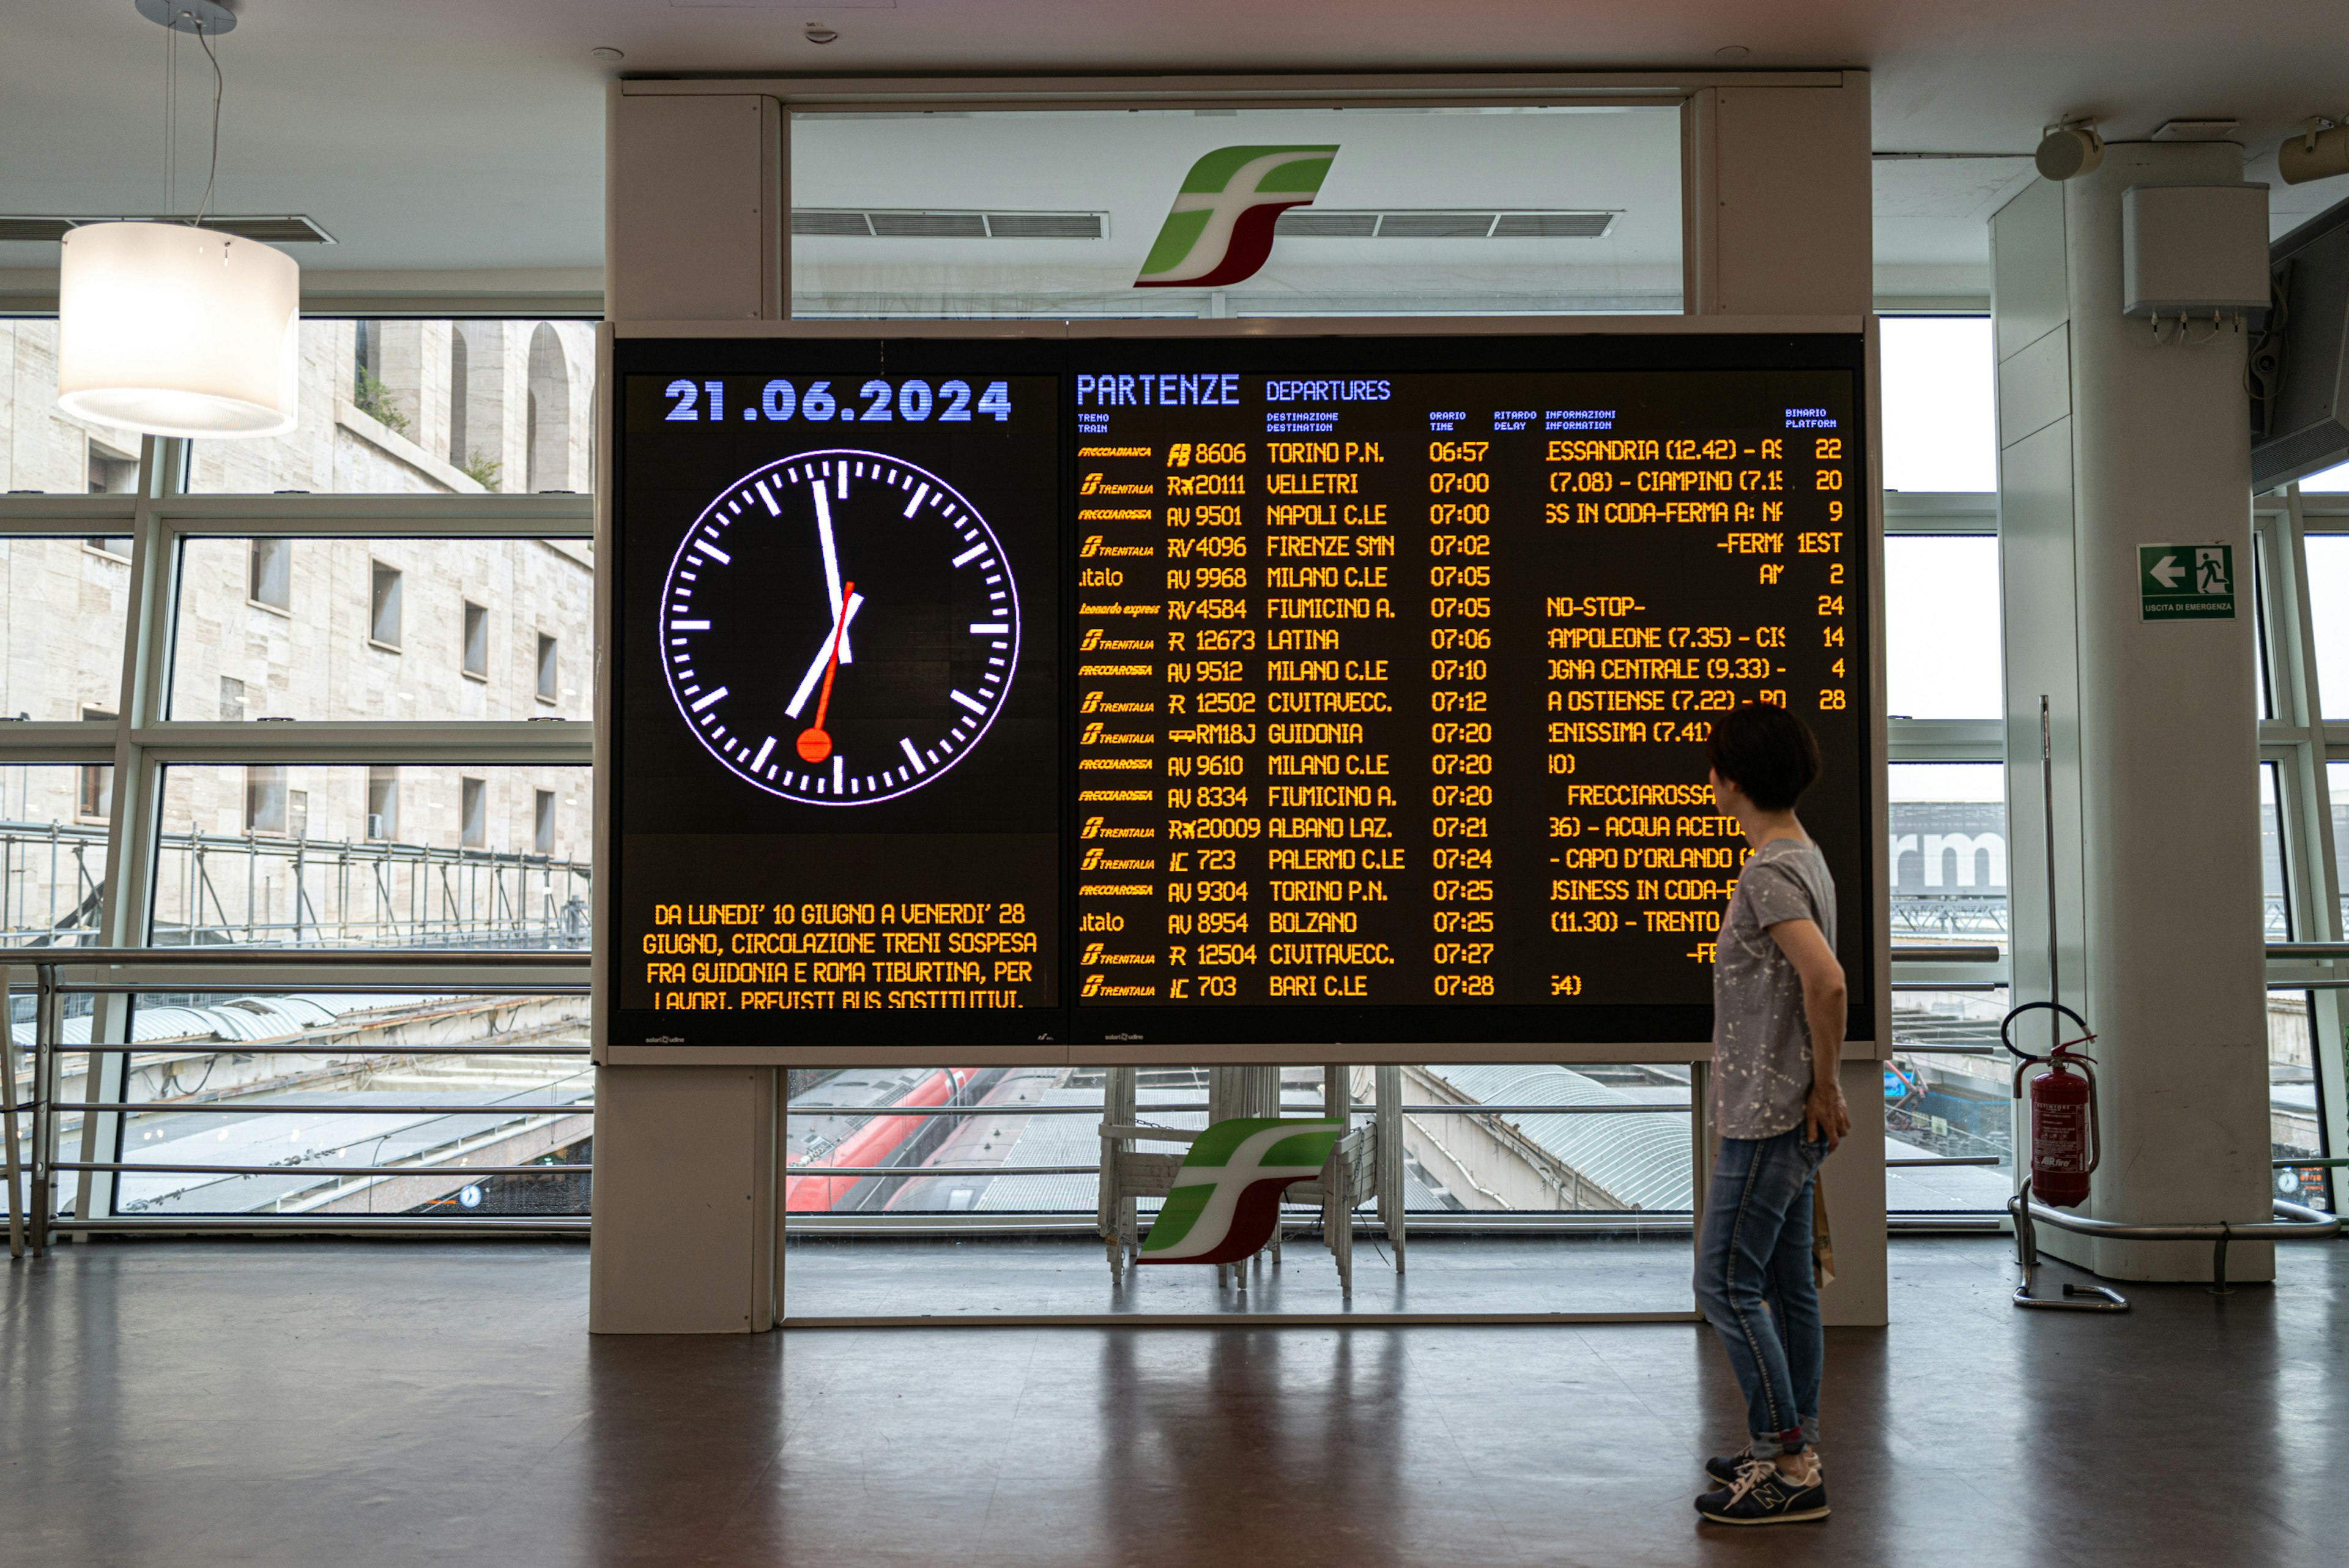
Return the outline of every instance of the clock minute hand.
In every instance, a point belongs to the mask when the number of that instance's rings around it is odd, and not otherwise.
[[[812,487],[812,495],[828,596],[828,605],[836,607],[843,601],[843,592],[828,493],[824,479],[819,474]],[[853,645],[843,625],[839,643],[839,660],[843,663],[854,662]],[[795,708],[792,716],[798,716]]]
[[[828,636],[806,670],[785,711],[789,717],[798,719],[833,664],[833,655],[835,645],[843,649],[841,658],[845,662],[846,631],[864,601],[862,596],[854,595],[851,583],[845,591],[842,608],[835,618],[833,636]]]

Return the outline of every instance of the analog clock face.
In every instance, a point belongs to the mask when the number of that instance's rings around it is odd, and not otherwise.
[[[758,468],[729,487],[695,520],[670,565],[659,616],[659,640],[671,696],[703,746],[732,773],[767,793],[808,805],[851,807],[903,796],[942,777],[980,743],[1003,704],[1019,662],[1019,602],[1011,568],[990,525],[951,485],[907,461],[864,451],[831,449],[802,452]]]

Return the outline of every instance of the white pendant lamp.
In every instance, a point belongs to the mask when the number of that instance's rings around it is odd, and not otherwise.
[[[202,226],[202,207],[196,223],[138,222],[91,223],[69,230],[63,242],[59,298],[59,404],[70,415],[160,435],[210,438],[273,436],[292,431],[297,420],[299,267],[286,254],[254,241]],[[211,35],[234,26],[234,16],[217,0],[140,0],[139,9],[174,31],[193,32],[212,57]],[[216,84],[212,160],[216,165],[220,93]]]
[[[253,437],[282,434],[294,429],[297,418],[299,267],[291,257],[269,246],[216,230],[163,222],[86,224],[68,232],[63,242],[58,352],[59,403],[69,414],[169,437]]]

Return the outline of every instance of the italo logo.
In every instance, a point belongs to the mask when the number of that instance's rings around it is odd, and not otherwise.
[[[1347,1125],[1343,1121],[1277,1118],[1240,1118],[1217,1122],[1206,1129],[1186,1153],[1171,1190],[1143,1244],[1137,1262],[1144,1263],[1223,1263],[1241,1261],[1254,1254],[1270,1240],[1283,1191],[1290,1183],[1319,1175]]]
[[[1268,257],[1278,216],[1288,208],[1311,203],[1339,148],[1324,146],[1242,146],[1216,150],[1199,159],[1184,180],[1169,214],[1136,280],[1135,286],[1217,287],[1251,277]]]

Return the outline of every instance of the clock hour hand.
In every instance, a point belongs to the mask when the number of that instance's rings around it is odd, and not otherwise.
[[[854,593],[852,587],[839,615],[803,676],[785,711],[789,718],[799,718],[833,662],[834,644],[838,644],[841,661],[845,663],[848,628],[864,601],[862,596]]]
[[[843,600],[843,587],[826,483],[820,474],[812,486],[812,496],[825,576],[828,607],[839,606]],[[839,660],[843,663],[854,662],[852,643],[843,625],[839,641]],[[790,711],[792,717],[798,717],[798,705],[796,701]]]

